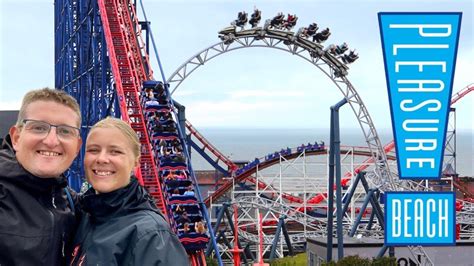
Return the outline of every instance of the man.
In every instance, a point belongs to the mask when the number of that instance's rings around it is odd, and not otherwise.
[[[0,265],[60,265],[65,263],[64,257],[68,249],[68,245],[76,225],[76,219],[73,205],[66,190],[67,182],[63,174],[69,167],[81,148],[80,128],[81,114],[77,103],[74,98],[62,91],[46,88],[28,92],[23,99],[16,124],[11,127],[0,148]]]

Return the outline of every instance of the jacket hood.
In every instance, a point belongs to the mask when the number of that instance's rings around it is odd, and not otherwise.
[[[131,181],[126,187],[107,193],[96,194],[95,190],[91,188],[85,193],[81,199],[81,204],[86,212],[90,214],[92,224],[93,223],[103,223],[111,218],[124,215],[141,210],[150,210],[162,215],[155,205],[154,201],[142,186],[140,186],[136,178],[132,176]]]
[[[11,140],[10,135],[7,135],[3,141],[1,145],[0,154],[0,168],[2,172],[0,178],[19,186],[23,187],[29,191],[41,193],[50,192],[55,189],[59,188],[63,188],[67,186],[67,181],[64,175],[59,178],[40,178],[35,176],[22,167],[20,163],[17,161]]]

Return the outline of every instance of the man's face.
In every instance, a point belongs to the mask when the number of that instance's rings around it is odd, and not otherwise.
[[[82,142],[80,137],[65,140],[57,137],[57,128],[52,126],[48,136],[39,136],[33,132],[25,129],[24,127],[20,128],[13,126],[10,130],[13,146],[16,152],[16,157],[19,163],[29,172],[37,177],[46,178],[54,178],[58,177],[68,169],[79,152]],[[25,119],[43,121],[53,125],[64,125],[77,127],[78,116],[72,109],[64,105],[50,101],[35,101],[27,106],[25,114]]]

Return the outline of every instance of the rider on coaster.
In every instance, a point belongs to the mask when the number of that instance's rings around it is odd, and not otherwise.
[[[249,22],[249,25],[250,23],[252,27],[256,27],[259,22],[260,22],[261,18],[261,11],[257,9],[254,9],[254,11]]]
[[[271,26],[276,28],[280,28],[282,25],[284,21],[284,14],[281,12],[279,12],[271,21]]]
[[[247,15],[248,14],[244,11],[238,13],[238,18],[239,19],[235,20],[235,25],[241,27],[243,27],[248,20]]]
[[[296,20],[297,22],[298,17],[295,15],[288,14],[287,19],[288,20],[284,21],[283,26],[288,30],[289,30],[295,26],[296,24]]]

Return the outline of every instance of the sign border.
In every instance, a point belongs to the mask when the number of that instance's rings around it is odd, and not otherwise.
[[[456,218],[456,193],[451,191],[442,191],[438,192],[432,191],[388,191],[384,193],[384,226],[385,224],[384,232],[384,245],[387,246],[412,246],[410,245],[416,246],[420,245],[425,246],[456,246],[456,223],[457,225]],[[386,207],[388,194],[444,194],[453,196],[453,213],[454,223],[452,235],[452,242],[446,243],[434,243],[430,242],[424,243],[426,242],[414,243],[398,243],[391,242],[393,243],[387,243],[387,211]]]

